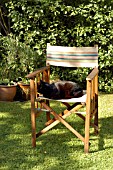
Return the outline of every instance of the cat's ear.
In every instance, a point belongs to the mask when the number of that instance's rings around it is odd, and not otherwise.
[[[40,84],[44,84],[46,83],[42,80],[40,80]]]
[[[40,89],[43,85],[44,83],[41,79],[39,83],[38,82],[38,87],[40,87]]]

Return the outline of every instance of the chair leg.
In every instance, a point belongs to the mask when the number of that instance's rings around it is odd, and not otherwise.
[[[90,129],[90,114],[88,113],[86,113],[85,126],[85,137],[84,150],[85,153],[89,153],[89,143]]]
[[[35,147],[36,147],[36,117],[34,112],[32,110],[31,115],[31,119],[32,133],[32,146]]]
[[[50,112],[46,112],[46,120],[49,121],[50,121],[51,117],[50,116]],[[46,104],[49,106],[50,105],[48,100],[46,100]]]

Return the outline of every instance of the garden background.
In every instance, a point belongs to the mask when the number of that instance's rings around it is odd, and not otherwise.
[[[46,53],[46,44],[49,42],[54,45],[79,46],[92,46],[97,43],[99,47],[99,127],[99,135],[95,136],[93,132],[93,128],[91,128],[91,134],[90,138],[91,142],[90,150],[90,154],[84,154],[83,149],[83,143],[71,133],[66,128],[60,124],[46,134],[42,135],[37,141],[37,147],[33,149],[31,145],[31,133],[30,110],[30,101],[22,102],[0,102],[0,170],[59,170],[57,169],[65,170],[71,170],[76,169],[83,170],[101,170],[99,169],[109,170],[113,169],[113,94],[104,94],[100,92],[113,93],[113,12],[113,0],[45,0],[1,0],[0,3],[0,80],[7,78],[10,80],[14,80],[20,77],[24,79],[27,74],[40,67],[45,65]],[[61,76],[61,79],[73,80],[83,84],[88,71],[86,68],[72,71],[71,69],[67,70],[57,68],[56,73]],[[76,115],[74,115],[67,120],[73,125],[79,130],[84,133],[83,124],[79,118],[75,119]],[[42,115],[37,123],[39,128],[40,128],[45,119],[45,115],[43,113]],[[55,70],[52,67],[52,76],[54,77]],[[56,110],[61,108],[53,104]]]
[[[0,79],[8,78],[13,79],[20,77],[24,78],[28,73],[33,71],[41,66],[45,65],[46,46],[49,41],[51,44],[71,46],[92,46],[97,43],[99,47],[99,90],[104,92],[111,93],[113,92],[113,75],[112,77],[113,69],[113,0],[81,0],[77,1],[73,0],[70,1],[66,0],[19,0],[21,1],[13,0],[3,0],[0,4],[0,24],[1,28],[0,41]],[[65,69],[61,70],[57,67],[57,73],[61,73],[60,74],[61,79],[65,79],[80,82],[84,85],[85,78],[87,74],[87,69],[80,69],[79,71],[73,70],[75,71]],[[54,76],[54,69],[52,69],[52,73]],[[72,74],[66,74],[67,72]]]

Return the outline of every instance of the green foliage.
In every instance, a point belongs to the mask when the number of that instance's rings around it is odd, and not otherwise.
[[[0,71],[0,78],[1,80],[8,79],[11,81],[11,80],[15,80],[20,77],[25,77],[28,73],[33,71],[43,63],[43,59],[41,63],[40,60],[40,58],[36,52],[30,48],[30,46],[25,44],[25,43],[20,42],[18,38],[16,37],[15,39],[12,35],[4,37],[2,35],[1,38],[1,44],[0,48],[2,52],[1,51],[2,56],[1,54]]]
[[[112,76],[113,66],[113,24],[113,0],[81,0],[77,1],[73,0],[70,1],[66,0],[59,0],[55,1],[45,0],[32,1],[28,0],[20,1],[15,0],[7,2],[7,7],[9,11],[9,16],[11,20],[11,29],[12,33],[19,37],[20,41],[24,42],[29,45],[37,51],[38,54],[42,59],[45,55],[46,43],[49,42],[52,44],[71,46],[90,46],[98,43],[99,49],[99,70],[100,68],[99,77],[99,89],[103,91],[109,92],[113,92],[113,80]],[[81,80],[81,76],[84,78],[86,69],[81,71],[84,75],[79,76]],[[69,73],[66,78],[70,79]]]

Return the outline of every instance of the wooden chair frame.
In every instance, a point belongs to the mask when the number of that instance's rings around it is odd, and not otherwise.
[[[37,85],[40,81],[41,80],[48,82],[50,81],[50,65],[43,67],[32,73],[31,73],[25,77],[30,78],[30,82],[31,102],[31,115],[32,135],[32,146],[36,148],[36,138],[45,133],[56,125],[61,122],[64,125],[76,136],[81,140],[84,142],[84,152],[87,153],[89,152],[89,148],[90,142],[89,143],[90,131],[90,126],[93,126],[94,128],[95,133],[98,134],[98,68],[95,67],[87,77],[86,80],[87,84],[86,95],[86,101],[79,100],[72,105],[69,104],[68,101],[61,101],[67,108],[62,112],[64,113],[57,113],[51,108],[49,104],[50,100],[43,97],[40,97],[38,93]],[[83,136],[65,121],[65,118],[72,114],[72,113],[76,113],[85,123],[85,136]],[[36,120],[41,113],[41,112],[46,111],[46,115],[47,121],[45,124],[46,125],[44,129],[37,133],[36,128]],[[84,104],[86,107],[86,113],[85,117],[82,113],[77,112],[80,108],[84,107]],[[50,115],[52,114],[55,117],[51,119]],[[93,117],[93,122],[91,121],[92,119]]]

